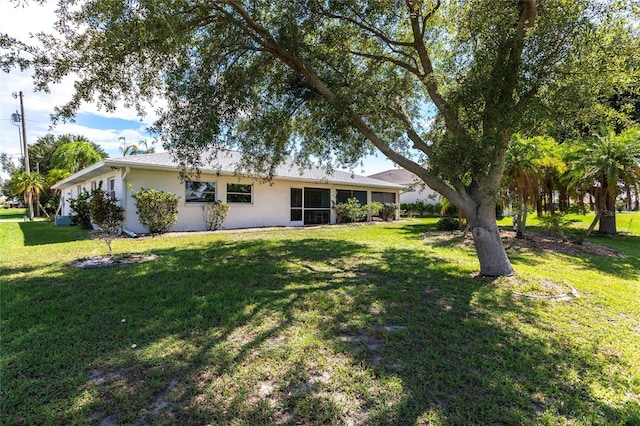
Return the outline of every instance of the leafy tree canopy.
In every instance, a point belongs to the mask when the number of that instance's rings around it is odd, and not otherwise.
[[[554,0],[483,1],[413,0],[349,1],[287,0],[281,1],[95,0],[82,2],[59,0],[57,28],[63,37],[38,36],[44,47],[36,47],[3,36],[0,45],[8,49],[2,59],[3,68],[34,66],[36,86],[43,91],[69,73],[77,74],[76,92],[70,102],[56,110],[55,119],[71,117],[84,101],[97,102],[110,111],[122,100],[143,112],[142,102],[162,95],[168,102],[155,127],[166,147],[187,167],[201,165],[200,153],[207,148],[235,146],[246,154],[244,168],[270,175],[287,154],[303,162],[316,158],[328,165],[353,167],[362,157],[376,149],[401,166],[413,172],[463,210],[471,225],[483,275],[504,275],[513,272],[497,234],[494,203],[503,170],[506,149],[512,133],[561,124],[563,129],[570,129],[575,121],[587,122],[612,112],[606,101],[616,93],[632,90],[638,79],[638,35],[629,22],[639,13],[624,1]]]
[[[53,153],[50,162],[50,167],[57,169],[63,169],[74,173],[108,156],[105,152],[93,143],[86,140],[77,140],[77,141],[61,144]]]
[[[62,146],[70,143],[79,142],[89,143],[93,148],[102,158],[106,158],[108,155],[100,146],[93,142],[89,141],[86,137],[79,135],[67,134],[56,136],[51,133],[37,139],[36,143],[29,145],[29,157],[31,170],[39,170],[41,174],[46,174],[53,169],[51,162],[55,151]]]

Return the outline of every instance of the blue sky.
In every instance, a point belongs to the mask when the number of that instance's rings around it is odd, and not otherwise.
[[[33,144],[38,138],[50,133],[58,135],[71,133],[81,135],[98,144],[112,157],[121,156],[122,137],[129,144],[145,139],[150,143],[153,139],[146,130],[153,122],[156,117],[152,114],[146,117],[141,122],[134,111],[123,106],[111,113],[99,110],[94,104],[83,105],[74,123],[59,123],[55,128],[51,128],[50,115],[55,106],[60,106],[70,99],[73,87],[73,78],[68,78],[52,88],[51,93],[34,92],[30,71],[22,72],[15,70],[8,74],[4,73],[0,74],[0,152],[6,153],[17,160],[20,156],[20,145],[18,127],[11,124],[11,114],[20,111],[20,101],[13,96],[22,90],[28,143]],[[30,41],[30,34],[42,31],[52,33],[54,18],[55,2],[51,1],[39,6],[36,2],[23,2],[22,6],[15,7],[15,3],[5,0],[0,0],[0,31],[24,41]],[[368,175],[394,167],[393,163],[381,154],[365,158],[363,166],[352,171],[358,174]],[[162,147],[156,146],[156,151],[162,151]],[[148,111],[155,110],[151,106]]]

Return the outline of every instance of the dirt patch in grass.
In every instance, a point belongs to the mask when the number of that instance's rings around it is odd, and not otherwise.
[[[555,302],[567,302],[580,297],[578,291],[566,282],[560,282],[546,278],[513,276],[515,277],[503,277],[500,284],[511,291],[512,295],[517,298],[523,298],[531,300],[545,300]]]
[[[626,255],[606,246],[590,242],[585,242],[581,245],[571,241],[563,241],[548,235],[530,232],[526,234],[525,239],[517,239],[515,231],[504,230],[500,230],[500,235],[506,250],[516,250],[521,251],[528,250],[557,253],[572,255],[591,255],[605,257],[625,258]],[[423,240],[428,243],[446,245],[473,245],[473,240],[470,231],[463,241],[461,231],[454,231],[452,232],[428,232],[423,235]]]
[[[85,269],[116,266],[146,262],[154,260],[158,258],[158,256],[154,254],[126,253],[124,254],[117,254],[112,256],[108,255],[104,255],[81,258],[68,263],[69,266]]]

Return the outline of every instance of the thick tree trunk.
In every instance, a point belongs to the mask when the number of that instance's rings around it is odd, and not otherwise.
[[[25,196],[25,200],[28,206],[27,210],[28,214],[28,219],[29,221],[33,221],[34,217],[34,213],[32,197],[30,193]]]
[[[616,220],[615,209],[613,210],[605,210],[602,215],[600,221],[599,228],[599,232],[606,234],[613,235],[617,234]]]
[[[512,276],[514,271],[508,258],[500,237],[499,230],[496,221],[494,199],[485,200],[479,208],[473,209],[464,212],[471,227],[472,233],[477,254],[480,264],[480,274],[487,277]]]
[[[616,221],[615,198],[607,195],[606,200],[605,207],[602,215],[600,219],[599,230],[600,233],[608,234],[612,235],[617,234]]]

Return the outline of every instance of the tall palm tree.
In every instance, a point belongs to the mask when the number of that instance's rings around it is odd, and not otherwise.
[[[505,169],[503,179],[503,184],[508,190],[516,215],[514,219],[516,230],[516,238],[524,238],[524,234],[527,220],[528,205],[535,203],[540,192],[540,184],[536,162],[540,157],[538,138],[527,139],[519,137],[521,135],[515,135],[510,142],[505,161]]]
[[[44,190],[46,183],[44,176],[38,173],[31,173],[23,172],[12,175],[9,184],[13,195],[21,195],[28,206],[28,216],[29,220],[33,220],[34,215],[33,208],[33,201],[39,197],[40,193]]]
[[[596,200],[596,217],[588,229],[581,238],[580,242],[584,241],[593,230],[598,222],[600,224],[599,231],[608,234],[617,234],[615,210],[615,201],[625,184],[633,185],[640,182],[640,129],[634,128],[624,131],[617,136],[613,130],[602,129],[601,134],[579,142],[572,154],[572,173],[575,181],[583,182],[591,186]]]

